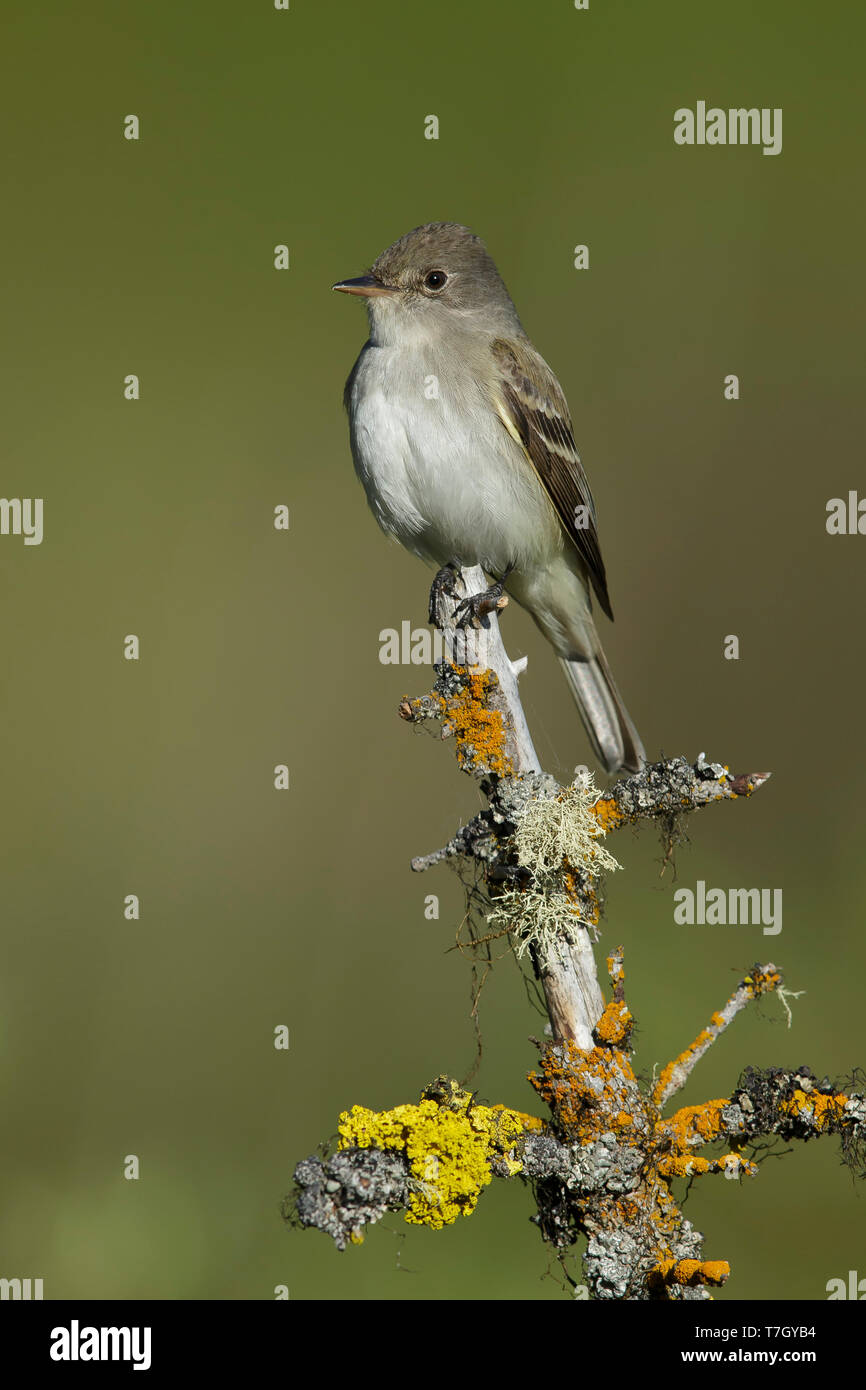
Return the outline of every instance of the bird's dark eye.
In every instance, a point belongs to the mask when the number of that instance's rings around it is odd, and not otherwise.
[[[428,289],[435,290],[441,289],[447,281],[447,274],[441,270],[435,269],[428,272],[425,278],[424,284]]]

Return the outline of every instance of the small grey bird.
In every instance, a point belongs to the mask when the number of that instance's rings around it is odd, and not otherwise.
[[[432,222],[408,232],[380,255],[368,275],[334,284],[333,289],[365,298],[371,331],[347,382],[344,394],[355,466],[380,527],[411,551],[434,566],[479,565],[497,581],[488,594],[506,592],[527,609],[560,658],[595,753],[607,772],[638,771],[646,760],[641,741],[613,681],[593,619],[590,586],[604,612],[612,618],[592,496],[575,444],[567,404],[558,380],[526,336],[510,296],[483,242],[464,225]]]

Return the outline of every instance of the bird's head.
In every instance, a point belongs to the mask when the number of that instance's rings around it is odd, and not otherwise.
[[[459,331],[477,331],[495,334],[522,332],[511,298],[482,240],[466,227],[455,223],[429,223],[409,231],[379,256],[366,276],[336,283],[333,289],[364,298],[368,308],[373,342],[402,344],[419,334],[427,340]]]

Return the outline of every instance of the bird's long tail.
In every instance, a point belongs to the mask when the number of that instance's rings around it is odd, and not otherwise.
[[[603,652],[599,649],[595,656],[584,660],[560,659],[584,725],[597,757],[610,775],[622,770],[637,772],[646,764],[646,755],[640,738],[615,684]]]

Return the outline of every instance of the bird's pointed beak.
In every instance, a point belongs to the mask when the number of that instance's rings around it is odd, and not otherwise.
[[[398,287],[385,284],[373,275],[366,275],[358,278],[345,280],[332,285],[333,290],[367,298],[398,293]]]

